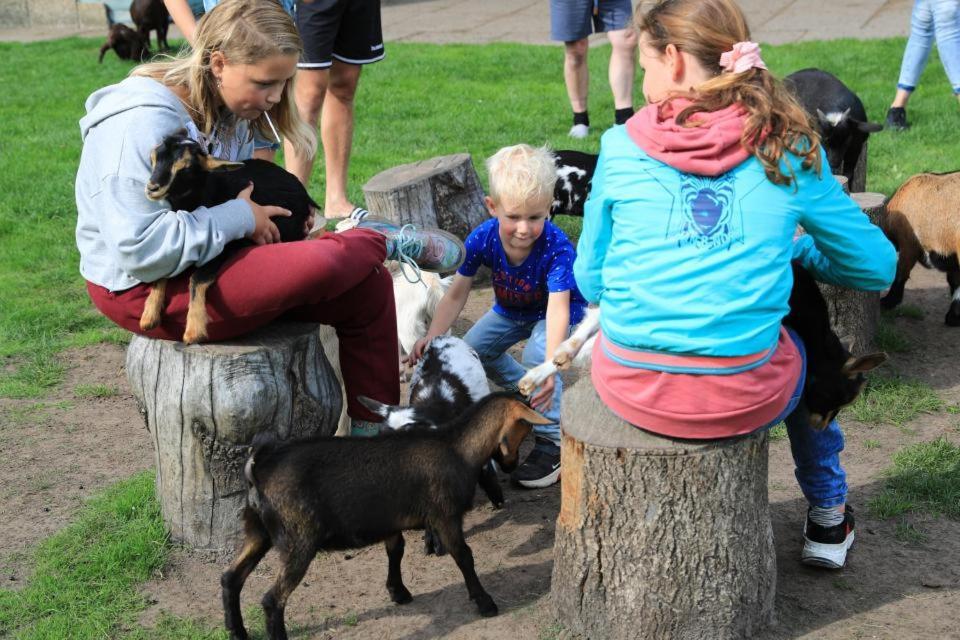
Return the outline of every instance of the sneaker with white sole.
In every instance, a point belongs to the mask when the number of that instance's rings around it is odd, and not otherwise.
[[[355,228],[376,230],[387,238],[387,259],[400,262],[401,272],[411,282],[420,281],[420,270],[442,273],[451,273],[456,271],[465,260],[466,252],[463,242],[456,236],[448,232],[436,229],[419,229],[411,224],[399,225],[391,221],[372,215],[367,215],[358,221]],[[408,275],[407,268],[413,270],[414,276]]]
[[[543,488],[553,485],[559,480],[561,459],[560,448],[557,444],[546,438],[536,437],[534,449],[530,453],[525,460],[511,475],[512,482],[524,488]]]
[[[589,134],[589,126],[582,124],[574,124],[571,128],[568,134],[571,138],[577,139],[581,139],[586,138]]]
[[[846,505],[843,520],[839,525],[825,527],[814,523],[810,518],[808,513],[804,529],[804,543],[801,560],[804,564],[833,569],[839,569],[844,566],[847,554],[854,542],[855,537],[854,524],[854,516],[852,507]]]

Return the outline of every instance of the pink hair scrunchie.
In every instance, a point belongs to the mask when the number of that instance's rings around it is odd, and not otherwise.
[[[759,45],[754,42],[747,41],[734,44],[732,49],[722,54],[720,58],[720,66],[725,71],[735,73],[741,73],[749,70],[753,68],[768,69],[760,55],[761,49]]]

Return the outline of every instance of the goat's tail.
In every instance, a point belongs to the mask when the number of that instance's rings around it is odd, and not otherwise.
[[[256,434],[251,444],[252,450],[244,468],[244,474],[251,487],[256,487],[255,469],[256,460],[270,454],[276,447],[279,442],[275,434],[271,432],[263,432]]]

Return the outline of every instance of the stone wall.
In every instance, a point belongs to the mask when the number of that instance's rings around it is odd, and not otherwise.
[[[87,2],[81,3],[74,0],[0,0],[0,29],[11,29],[24,28],[79,31],[102,28],[106,31],[106,21],[104,5],[98,2]]]

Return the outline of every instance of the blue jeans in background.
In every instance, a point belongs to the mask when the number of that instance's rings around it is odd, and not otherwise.
[[[934,39],[954,93],[960,96],[960,0],[916,0],[911,17],[911,33],[903,56],[898,88],[910,92],[915,90],[921,74],[925,67]]]
[[[785,422],[795,464],[795,474],[799,485],[810,506],[831,507],[845,504],[847,492],[846,474],[840,463],[839,454],[844,448],[843,434],[836,420],[832,420],[824,430],[818,432],[809,426],[807,409],[801,400],[806,374],[806,354],[803,342],[791,329],[787,330],[800,352],[803,362],[801,375],[798,384],[786,409],[770,423],[760,429],[769,429],[781,421]]]
[[[527,370],[544,362],[546,345],[546,320],[522,321],[510,319],[490,310],[476,322],[463,339],[478,353],[487,375],[493,382],[509,391],[517,391],[517,383],[526,374]],[[543,415],[554,422],[548,425],[534,425],[533,430],[536,435],[550,440],[559,446],[561,441],[560,424],[562,384],[559,374],[556,378],[552,406]],[[505,352],[524,338],[527,342],[522,354],[522,364]]]

